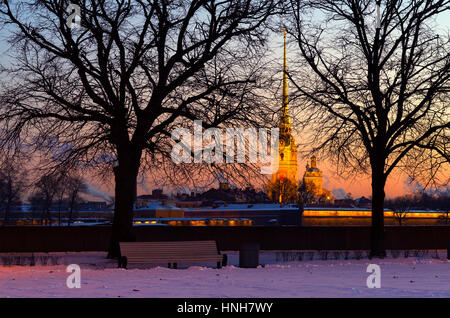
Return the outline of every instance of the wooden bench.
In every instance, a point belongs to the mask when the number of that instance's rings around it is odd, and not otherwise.
[[[168,263],[169,269],[173,263],[173,268],[177,268],[177,263],[186,262],[198,263],[199,262],[217,262],[217,267],[226,266],[227,260],[227,254],[221,255],[217,245],[216,241],[169,241],[167,242],[120,242],[121,257],[119,257],[118,266],[126,268],[127,264],[162,263]]]

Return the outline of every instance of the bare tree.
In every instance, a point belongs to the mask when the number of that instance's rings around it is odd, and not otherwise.
[[[449,102],[450,50],[448,33],[432,23],[440,13],[450,9],[450,2],[445,0],[436,1],[422,0],[409,1],[393,0],[384,1],[362,0],[335,1],[329,0],[291,1],[293,11],[290,30],[299,52],[299,68],[289,73],[298,91],[297,102],[303,113],[305,122],[309,125],[313,151],[321,150],[323,155],[348,172],[364,172],[372,174],[372,211],[371,256],[384,256],[384,204],[386,180],[395,168],[404,170],[415,166],[439,168],[443,164],[448,164],[448,140],[450,124]],[[381,6],[378,17],[376,4]]]
[[[303,181],[300,183],[299,190],[299,197],[302,203],[306,205],[310,205],[317,202],[317,199],[314,193],[315,191],[315,184],[313,183],[308,185],[308,187]]]
[[[58,198],[60,193],[63,193],[64,189],[63,178],[61,174],[52,173],[48,173],[41,176],[38,181],[34,185],[35,191],[30,200],[33,210],[37,211],[41,213],[40,221],[42,226],[43,225],[51,224],[51,217],[50,210],[52,206]]]
[[[440,221],[445,224],[447,225],[449,223],[450,217],[450,209],[445,209],[447,210],[443,210],[441,215],[438,217],[439,221]]]
[[[411,209],[411,207],[408,201],[407,200],[403,200],[399,199],[401,200],[396,200],[395,204],[389,206],[393,211],[393,216],[400,226],[407,220],[407,216]]]
[[[87,192],[87,186],[85,180],[78,175],[72,174],[66,178],[66,183],[67,200],[69,208],[68,225],[69,227],[73,218],[73,212],[77,209],[77,205],[80,200],[80,194]]]
[[[4,75],[8,78],[2,97],[1,116],[6,134],[3,139],[9,141],[19,137],[26,139],[40,152],[50,148],[58,157],[57,162],[82,161],[91,165],[104,164],[114,167],[115,189],[115,209],[109,257],[116,257],[119,253],[118,242],[135,240],[132,228],[133,208],[136,192],[136,178],[141,168],[166,160],[173,143],[170,138],[172,129],[195,120],[202,120],[206,128],[232,123],[257,121],[259,109],[254,97],[263,73],[261,68],[267,34],[265,29],[272,16],[278,14],[278,0],[244,0],[240,1],[172,0],[117,0],[81,0],[72,2],[80,8],[80,28],[69,28],[69,14],[65,13],[70,1],[62,0],[31,0],[18,2],[0,0],[0,18],[9,30],[15,30],[9,39],[14,48],[14,63]]]
[[[0,208],[4,213],[4,224],[8,223],[13,204],[20,202],[22,196],[27,186],[27,172],[21,159],[22,158],[5,156],[2,161],[0,168]]]
[[[80,194],[87,191],[87,187],[85,181],[79,176],[77,171],[74,169],[67,173],[64,171],[59,171],[59,181],[55,184],[57,187],[55,196],[57,201],[58,209],[58,225],[61,225],[62,221],[61,216],[61,212],[62,208],[69,209],[68,222],[69,227],[73,217],[73,213],[77,206],[77,204],[80,200]]]
[[[62,209],[64,208],[65,202],[65,198],[67,190],[66,186],[67,178],[66,176],[62,175],[61,174],[61,179],[56,183],[55,184],[56,188],[55,199],[58,210],[58,226],[61,226],[62,222]]]
[[[298,185],[287,178],[278,178],[273,182],[269,180],[268,188],[268,192],[272,194],[272,200],[283,205],[289,203],[298,203],[298,198],[299,194],[298,189]]]

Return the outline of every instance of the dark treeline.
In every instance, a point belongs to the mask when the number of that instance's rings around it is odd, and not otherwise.
[[[421,194],[410,194],[390,199],[385,200],[385,204],[386,208],[391,209],[395,211],[400,209],[411,210],[424,210],[428,209],[431,210],[450,211],[450,195],[446,194],[439,194],[431,195],[425,192]]]
[[[69,212],[69,222],[73,219],[74,215],[78,210],[78,205],[84,201],[80,196],[89,192],[86,181],[77,169],[67,170],[39,170],[27,168],[27,161],[25,157],[17,156],[9,159],[5,154],[0,164],[0,215],[4,224],[8,224],[9,220],[14,212],[21,211],[24,203],[28,203],[31,207],[31,216],[40,220],[41,224],[47,224],[50,219],[50,211],[60,211],[59,220],[61,223],[61,212]]]

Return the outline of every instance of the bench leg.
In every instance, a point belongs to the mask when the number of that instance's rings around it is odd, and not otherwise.
[[[171,268],[171,263],[168,263],[168,268]]]
[[[173,268],[176,269],[177,269],[177,263],[173,263]]]
[[[217,267],[219,270],[222,266],[222,265],[220,261],[218,262],[217,263]]]
[[[119,260],[119,268],[123,268],[127,269],[127,257],[123,256],[124,257],[120,257]]]
[[[223,254],[222,266],[227,266],[227,262],[228,258],[227,254]]]

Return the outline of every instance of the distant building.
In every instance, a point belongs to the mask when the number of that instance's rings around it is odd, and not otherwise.
[[[356,199],[355,201],[358,207],[362,208],[366,208],[370,209],[372,206],[372,201],[369,199],[363,196],[363,197]]]
[[[107,208],[107,203],[103,201],[90,201],[86,202],[80,203],[78,205],[78,210],[83,211],[97,211],[106,210]],[[66,209],[69,209],[69,207],[66,207]]]
[[[176,198],[177,198],[176,206],[181,207],[215,206],[219,204],[242,203],[266,203],[270,201],[265,193],[261,191],[258,192],[249,185],[245,189],[241,189],[234,186],[230,187],[228,182],[224,181],[221,181],[218,188],[212,188],[204,192],[189,195],[185,194],[177,194]]]
[[[168,199],[168,196],[164,194],[162,189],[154,189],[153,191],[152,189],[152,194],[147,194],[141,195],[136,197],[136,201],[149,202],[164,200]]]
[[[352,199],[348,198],[344,199],[335,199],[334,202],[334,206],[336,207],[347,208],[351,208],[355,207],[356,204],[355,203]]]
[[[307,163],[305,171],[303,178],[303,181],[306,191],[312,194],[316,197],[322,197],[324,200],[333,202],[334,198],[329,190],[323,188],[323,173],[317,166],[317,159],[315,156],[311,156],[310,163]]]
[[[201,207],[202,205],[202,201],[177,201],[176,203],[176,207],[183,208],[192,208]]]
[[[157,200],[162,199],[167,199],[167,196],[163,194],[163,190],[161,189],[156,189],[152,191],[152,198]]]
[[[316,196],[321,196],[323,191],[322,185],[323,183],[323,174],[321,170],[317,167],[316,157],[312,155],[311,160],[311,164],[307,163],[303,179],[304,184],[307,191],[315,195]]]

